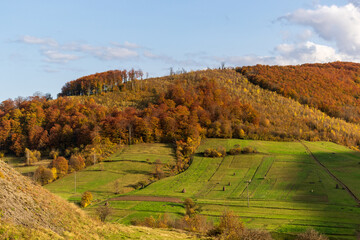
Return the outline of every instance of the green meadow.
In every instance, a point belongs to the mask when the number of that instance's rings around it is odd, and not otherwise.
[[[186,198],[193,198],[202,208],[201,214],[216,222],[225,210],[234,211],[249,228],[264,228],[274,233],[274,237],[280,239],[291,238],[291,234],[302,232],[310,227],[335,239],[355,239],[360,225],[360,208],[352,196],[337,183],[314,159],[303,144],[307,146],[318,160],[360,198],[360,154],[345,147],[330,142],[279,142],[224,139],[208,139],[203,141],[193,158],[191,166],[184,172],[155,182],[142,189],[134,190],[132,184],[149,178],[154,168],[153,162],[157,159],[170,164],[175,161],[174,152],[168,144],[141,144],[125,148],[112,156],[108,161],[103,163],[103,171],[99,170],[99,164],[95,165],[77,173],[77,194],[74,193],[74,175],[69,175],[45,187],[51,191],[69,200],[79,201],[82,192],[88,190],[95,195],[95,203],[87,210],[92,213],[96,206],[107,199],[114,211],[109,220],[114,222],[129,223],[135,219],[141,219],[148,216],[156,216],[166,213],[173,217],[182,217],[185,212],[182,203],[158,200],[166,197],[182,201]],[[257,153],[213,158],[203,157],[203,151],[208,148],[216,148],[221,146],[229,150],[235,146],[250,146],[257,149]],[[112,189],[113,184],[118,178],[121,183],[123,194],[115,195]],[[135,201],[142,196],[150,196],[155,199],[148,201]],[[122,196],[133,197],[132,201],[115,199]]]
[[[75,172],[68,175],[44,187],[54,193],[70,201],[79,202],[81,198],[81,194],[86,191],[90,191],[93,195],[95,202],[99,202],[115,196],[114,182],[118,180],[119,184],[120,193],[125,193],[134,190],[135,185],[140,182],[148,180],[154,171],[155,167],[153,163],[158,159],[164,164],[174,164],[175,160],[173,149],[169,144],[138,144],[123,148],[103,162],[86,168],[76,173],[76,193],[75,190]]]

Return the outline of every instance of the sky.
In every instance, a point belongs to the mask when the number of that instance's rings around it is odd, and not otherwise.
[[[71,0],[51,1],[47,0],[1,0],[0,8],[0,101],[12,98],[31,96],[35,93],[49,93],[55,98],[65,83],[83,76],[114,69],[140,69],[150,77],[169,75],[170,68],[176,71],[184,69],[187,71],[221,67],[222,62],[228,67],[262,64],[277,65],[295,65],[305,63],[344,61],[360,62],[360,0],[271,0],[256,0],[250,1],[232,0]]]

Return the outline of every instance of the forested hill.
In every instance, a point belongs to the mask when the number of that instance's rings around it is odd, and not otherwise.
[[[295,96],[289,97],[284,92],[255,82],[261,72],[253,69],[280,69],[315,68],[319,79],[326,68],[330,68],[328,77],[338,74],[339,89],[333,93],[343,97],[334,97],[334,102],[328,107],[351,106],[357,109],[357,64],[334,63],[327,65],[308,65],[293,67],[277,67],[259,66],[237,69],[207,70],[141,80],[141,74],[129,78],[128,71],[112,71],[88,76],[66,84],[61,95],[54,100],[39,96],[3,101],[0,105],[0,154],[23,156],[27,153],[28,164],[39,155],[54,158],[47,169],[42,169],[44,173],[51,171],[52,178],[46,183],[77,169],[93,164],[94,155],[99,162],[122,145],[141,143],[161,142],[172,143],[175,149],[176,163],[168,169],[175,174],[188,168],[191,157],[203,138],[232,138],[281,141],[287,140],[332,141],[359,150],[360,146],[360,126],[356,124],[358,112],[343,119],[331,117],[322,111],[299,102]],[[316,106],[317,101],[331,99],[331,90],[323,79],[319,83],[302,87]],[[5,182],[12,178],[27,182],[14,174],[0,161],[0,184],[10,185],[1,189],[12,189],[12,183]],[[55,221],[53,231],[63,236],[63,231],[72,231],[71,226]],[[0,219],[0,231],[5,228],[16,234],[19,229]],[[83,221],[81,215],[60,216],[61,219],[71,218],[79,222]],[[25,189],[26,193],[31,192],[32,185],[17,187],[16,183],[14,188],[20,190]],[[301,72],[297,75],[310,78],[313,74]],[[33,197],[42,193],[34,188]],[[121,73],[127,73],[125,82]],[[303,84],[298,80],[294,86]],[[323,97],[319,93],[326,90]],[[95,225],[86,225],[85,229]],[[293,89],[291,84],[286,89]],[[44,200],[45,207],[49,203]],[[52,229],[52,225],[44,227]]]
[[[31,97],[27,99],[8,100],[0,103],[0,146],[3,153],[24,156],[26,148],[39,151],[44,155],[48,155],[52,150],[69,159],[73,154],[81,154],[87,164],[92,164],[91,156],[95,154],[101,159],[110,153],[120,144],[131,144],[143,142],[166,142],[176,145],[177,163],[175,171],[181,171],[188,166],[189,157],[197,147],[202,138],[237,138],[271,140],[322,140],[331,141],[355,148],[360,147],[360,133],[358,125],[339,119],[330,117],[322,112],[252,83],[257,75],[250,72],[251,67],[242,69],[243,75],[231,69],[198,71],[157,78],[141,80],[141,73],[130,72],[136,74],[129,79],[129,72],[125,71],[111,71],[88,76],[67,84],[63,89],[63,95],[74,94],[74,89],[83,86],[90,82],[94,85],[101,86],[99,92],[90,88],[90,92],[80,92],[80,96],[62,97],[51,101],[43,97]],[[324,91],[322,86],[317,89],[309,91],[309,96],[313,96],[314,101],[321,98],[319,92]],[[335,75],[335,68],[344,73],[354,72],[353,77],[357,76],[355,70],[330,67],[329,72]],[[339,97],[333,106],[344,104]],[[347,96],[346,92],[357,91],[345,89],[341,93]],[[270,69],[273,67],[257,66],[259,68]],[[121,75],[127,73],[126,82]],[[118,76],[119,81],[115,83],[114,76]],[[312,68],[312,64],[303,67]],[[354,79],[353,85],[358,86]],[[83,87],[81,91],[89,88]]]
[[[301,103],[317,108],[331,116],[344,119],[349,122],[360,123],[360,64],[348,62],[334,62],[325,64],[307,64],[295,66],[273,66],[259,65],[247,67],[237,68],[238,72],[246,76],[252,83],[280,94],[295,99]]]

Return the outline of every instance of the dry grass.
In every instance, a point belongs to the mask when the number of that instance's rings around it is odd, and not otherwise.
[[[170,239],[187,239],[192,237],[183,232],[178,232],[162,230],[157,230],[135,227],[128,227],[117,224],[103,224],[99,220],[90,218],[83,211],[73,204],[69,203],[57,196],[44,189],[19,173],[0,160],[0,171],[4,177],[0,179],[0,231],[1,239]]]

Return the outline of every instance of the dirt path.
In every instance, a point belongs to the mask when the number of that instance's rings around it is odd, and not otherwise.
[[[335,180],[339,183],[339,185],[343,187],[351,196],[358,204],[359,206],[360,204],[360,200],[345,184],[338,178],[324,165],[318,160],[307,146],[301,141],[300,142],[304,147],[306,150],[318,164],[319,165]]]
[[[147,196],[138,196],[132,195],[130,196],[123,196],[115,198],[110,199],[107,201],[143,201],[162,202],[167,202],[176,203],[180,203],[184,202],[182,200],[178,198],[169,197],[165,197]]]

